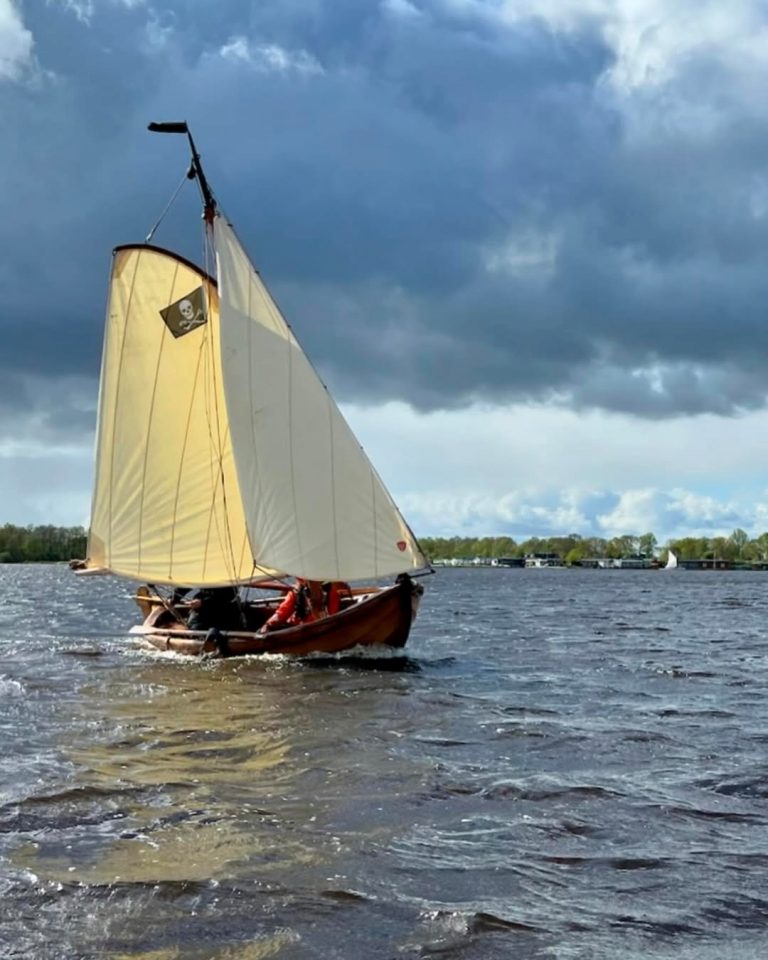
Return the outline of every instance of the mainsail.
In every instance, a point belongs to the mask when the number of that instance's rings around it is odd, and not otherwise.
[[[676,569],[678,566],[678,560],[676,555],[670,550],[668,552],[668,559],[666,564],[665,569]]]
[[[414,537],[324,385],[318,377],[227,222],[217,213],[211,224],[219,284],[179,256],[149,245],[118,247],[113,260],[100,389],[96,471],[87,566],[155,584],[216,585],[287,574],[325,580],[361,580],[418,570],[429,566]]]

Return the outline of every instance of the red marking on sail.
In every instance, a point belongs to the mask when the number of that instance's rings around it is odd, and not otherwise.
[[[401,540],[396,543],[399,550],[402,552],[406,550],[407,544],[405,541]]]

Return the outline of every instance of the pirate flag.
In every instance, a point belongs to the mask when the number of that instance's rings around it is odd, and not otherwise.
[[[195,290],[160,311],[162,317],[174,338],[178,338],[205,324],[207,320],[203,290],[202,286]]]

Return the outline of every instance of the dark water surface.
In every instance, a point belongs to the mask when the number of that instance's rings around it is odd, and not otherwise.
[[[0,957],[174,960],[493,958],[743,960],[768,958],[768,574],[707,572],[444,570],[427,579],[424,603],[404,658],[342,662],[249,659],[206,664],[139,652],[124,631],[137,620],[128,585],[109,579],[78,579],[62,566],[0,566]]]

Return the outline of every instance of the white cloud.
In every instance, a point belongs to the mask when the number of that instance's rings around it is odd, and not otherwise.
[[[56,3],[74,14],[79,21],[86,25],[90,25],[99,1],[103,6],[109,4],[113,6],[122,6],[130,9],[145,6],[147,0],[48,0],[49,3]]]
[[[603,76],[602,91],[625,116],[627,138],[645,139],[650,132],[657,134],[681,133],[689,137],[709,138],[731,115],[729,100],[753,104],[755,110],[761,110],[768,70],[768,25],[761,0],[677,0],[673,4],[665,0],[502,0],[491,3],[486,0],[442,0],[445,8],[512,28],[526,22],[542,22],[555,33],[569,34],[584,29],[596,30],[614,57]],[[700,82],[679,83],[682,76],[698,60],[707,62],[707,74],[714,78],[718,68],[728,77],[728,83],[718,82],[718,96],[702,96]]]
[[[323,69],[317,60],[304,50],[290,51],[277,45],[253,45],[244,36],[235,36],[219,49],[219,54],[223,59],[247,64],[260,71],[282,73],[291,72],[308,75],[323,73]]]
[[[499,4],[488,5],[479,0],[446,0],[446,5],[497,18],[508,25],[527,20],[541,20],[556,31],[569,32],[583,28],[586,24],[599,24],[603,38],[615,55],[615,62],[609,73],[610,82],[619,89],[628,90],[644,87],[657,87],[668,83],[691,55],[705,50],[745,76],[755,69],[764,74],[768,66],[768,32],[761,4],[756,0],[732,0],[727,5],[718,0],[678,0],[674,4],[664,0],[504,0]]]
[[[62,526],[87,525],[91,490],[93,450],[91,444],[50,446],[29,441],[6,442],[0,445],[0,497],[4,506],[2,522],[20,525],[35,524],[52,524]]]
[[[619,495],[618,501],[611,511],[597,515],[596,519],[597,526],[608,536],[619,536],[624,534],[643,533],[656,530],[663,519],[664,505],[664,494],[653,488],[627,490]]]
[[[383,0],[382,8],[393,16],[403,19],[419,19],[423,17],[423,13],[415,6],[407,0]]]
[[[557,231],[536,231],[531,229],[516,233],[507,238],[504,244],[488,251],[486,255],[486,267],[490,273],[500,272],[518,277],[533,276],[544,279],[553,274],[561,238]]]
[[[163,23],[154,11],[150,11],[148,19],[145,28],[145,48],[150,51],[155,52],[164,50],[167,46],[174,33],[174,28],[169,22]]]
[[[95,8],[94,0],[55,0],[62,6],[73,13],[79,21],[85,24],[90,24]]]
[[[576,533],[601,536],[654,532],[661,541],[677,536],[727,534],[739,525],[755,536],[768,526],[764,453],[754,438],[768,432],[768,412],[760,411],[737,419],[712,416],[653,422],[595,412],[581,414],[549,406],[517,406],[419,414],[402,404],[393,403],[379,408],[344,407],[345,414],[411,525],[419,535],[491,535],[504,532],[516,536]]]
[[[736,504],[729,502],[721,502],[710,496],[695,494],[689,491],[681,489],[674,489],[669,496],[669,506],[671,510],[679,511],[685,520],[708,524],[714,523],[734,516],[737,511]]]
[[[607,537],[654,532],[661,543],[676,537],[727,535],[738,526],[754,537],[768,529],[768,499],[763,451],[753,439],[768,432],[768,411],[734,419],[711,417],[649,423],[621,416],[596,413],[582,414],[542,405],[417,414],[404,404],[393,403],[377,408],[346,406],[343,411],[414,531],[421,536],[486,536],[507,534],[517,538],[570,534]],[[93,471],[92,437],[86,432],[63,441],[49,426],[30,417],[24,434],[17,432],[0,442],[0,501],[5,505],[3,521],[20,524],[50,522],[62,525],[86,524]]]
[[[24,69],[32,64],[34,42],[32,34],[23,24],[20,14],[11,0],[0,0],[0,80],[17,80],[22,76]]]

